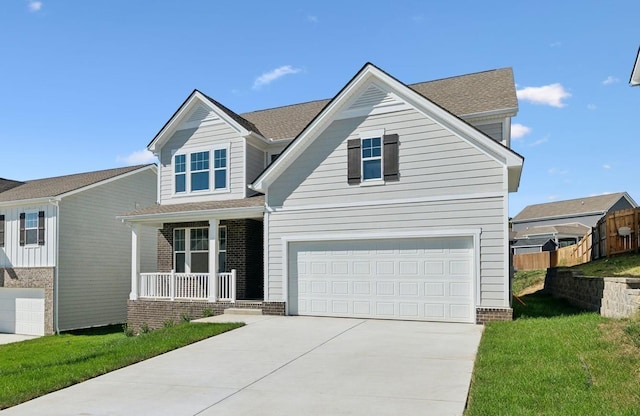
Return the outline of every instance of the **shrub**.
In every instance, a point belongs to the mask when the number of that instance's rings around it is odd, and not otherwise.
[[[182,313],[181,316],[181,321],[184,323],[188,323],[192,320],[191,319],[190,315],[186,313]]]
[[[147,323],[143,323],[140,327],[140,332],[141,334],[145,334],[151,332],[151,330],[148,324]]]
[[[166,319],[168,320],[163,321],[163,327],[166,328],[172,327],[175,326],[175,322],[171,319]]]
[[[205,308],[203,311],[203,317],[210,317],[214,314],[212,309],[210,308]]]
[[[131,327],[125,323],[125,324],[122,325],[123,333],[124,331],[125,336],[129,337],[133,337],[135,334],[135,333],[132,327]]]

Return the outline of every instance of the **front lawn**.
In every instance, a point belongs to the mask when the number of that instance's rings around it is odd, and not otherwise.
[[[12,344],[0,345],[0,409],[6,408],[45,394],[152,357],[212,336],[240,327],[243,323],[186,323],[131,337],[127,337],[119,326],[73,332],[39,338]]]
[[[591,262],[571,267],[575,270],[581,270],[585,276],[612,277],[640,277],[640,254],[636,253],[627,253],[629,254],[624,254],[595,260]]]
[[[526,306],[514,303],[515,320],[511,322],[495,322],[486,325],[476,360],[466,415],[640,415],[640,349],[634,342],[633,322],[603,318],[594,313],[581,313],[568,305],[541,294],[523,296]]]

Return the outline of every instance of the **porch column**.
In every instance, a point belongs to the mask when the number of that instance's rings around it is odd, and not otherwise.
[[[218,297],[218,280],[217,276],[218,264],[218,243],[219,221],[218,219],[211,219],[209,222],[209,270],[210,282],[209,287],[210,287],[208,300],[211,302],[215,302]]]
[[[137,300],[138,296],[138,278],[140,271],[140,251],[139,230],[139,226],[136,224],[131,224],[132,233],[131,248],[131,290],[129,298],[131,300]]]

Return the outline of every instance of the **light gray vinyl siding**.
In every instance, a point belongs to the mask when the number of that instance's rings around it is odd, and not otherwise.
[[[178,130],[161,149],[160,160],[161,167],[160,190],[162,204],[194,202],[243,198],[245,193],[244,140],[227,123],[220,122],[212,124],[202,125],[197,128]],[[221,191],[201,192],[183,195],[174,196],[174,171],[172,154],[177,153],[182,154],[213,149],[225,145],[230,145],[228,159],[229,191]],[[213,153],[210,157],[211,170],[213,167]],[[213,187],[213,179],[209,182]]]
[[[396,233],[422,231],[438,231],[444,233],[448,230],[463,229],[481,229],[480,242],[480,305],[486,307],[509,307],[509,299],[505,299],[506,286],[508,281],[505,249],[506,216],[503,197],[493,197],[405,204],[373,205],[362,207],[350,207],[316,210],[305,210],[277,211],[269,214],[268,224],[269,230],[268,250],[269,256],[268,274],[269,278],[267,298],[271,300],[283,300],[283,237],[309,237],[320,234],[325,235],[335,233],[338,240],[341,233]]]
[[[15,207],[8,207],[0,208],[0,215],[5,215],[5,236],[4,247],[0,247],[0,267],[55,267],[56,223],[56,207],[50,203],[45,205],[34,205]],[[45,245],[30,245],[20,246],[20,228],[19,217],[21,213],[32,212],[45,211]]]
[[[634,208],[634,206],[625,198],[620,198],[609,210],[608,212],[612,212],[614,211],[627,209]]]
[[[394,112],[334,121],[268,189],[269,206],[293,206],[367,201],[371,199],[402,199],[425,195],[461,195],[465,194],[502,191],[504,187],[503,179],[504,171],[500,164],[464,140],[456,136],[416,110],[411,109]],[[379,186],[347,185],[347,139],[360,138],[359,131],[385,129],[385,134],[397,133],[399,137],[399,160],[400,180]]]
[[[246,148],[246,176],[247,184],[251,183],[261,174],[265,167],[265,152],[247,143]],[[252,191],[251,193],[256,193]]]
[[[503,136],[502,123],[498,122],[499,123],[481,124],[477,124],[471,123],[475,127],[490,137],[495,141],[500,142],[504,140]]]
[[[143,208],[154,204],[156,199],[156,173],[149,169],[63,198],[60,204],[59,299],[59,325],[61,330],[125,322],[127,314],[127,302],[131,286],[131,227],[114,218],[138,207]],[[142,236],[141,267],[143,271],[155,271],[156,247],[156,230],[149,227]]]

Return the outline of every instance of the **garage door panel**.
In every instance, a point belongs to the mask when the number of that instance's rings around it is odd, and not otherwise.
[[[30,335],[44,335],[44,289],[0,288],[0,332]]]
[[[299,314],[335,316],[347,316],[473,322],[472,248],[473,242],[471,238],[424,238],[412,239],[292,243],[289,251],[290,283],[290,312]]]

